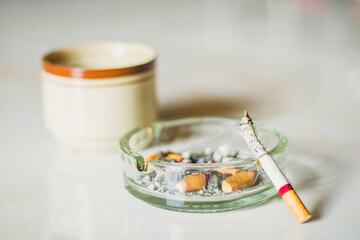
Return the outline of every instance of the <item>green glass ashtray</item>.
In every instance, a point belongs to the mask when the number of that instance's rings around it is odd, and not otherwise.
[[[124,135],[120,140],[121,160],[122,171],[126,189],[134,196],[154,206],[175,211],[204,213],[226,211],[248,207],[261,203],[278,193],[261,168],[238,131],[240,119],[235,119],[215,117],[198,117],[156,122],[153,126],[135,129]],[[287,145],[287,139],[284,134],[265,124],[255,124],[255,130],[265,147],[273,157],[282,170],[284,169]]]

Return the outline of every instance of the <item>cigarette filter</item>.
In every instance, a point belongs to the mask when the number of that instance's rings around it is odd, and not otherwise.
[[[239,171],[239,172],[233,175],[226,178],[222,183],[222,191],[226,193],[229,193],[252,186],[256,183],[255,180],[256,173],[251,171]]]
[[[201,174],[195,175],[190,175],[186,176],[183,180],[176,185],[176,189],[180,192],[194,192],[202,190],[206,185],[206,175],[202,173]]]

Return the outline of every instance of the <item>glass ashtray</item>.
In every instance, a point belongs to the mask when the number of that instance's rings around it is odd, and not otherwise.
[[[152,127],[139,128],[131,131],[124,135],[120,141],[122,171],[126,189],[134,196],[152,205],[165,209],[184,212],[199,212],[197,213],[228,211],[252,206],[263,202],[277,193],[271,182],[261,168],[239,133],[239,125],[240,119],[235,119],[215,117],[198,117],[156,122]],[[284,134],[267,125],[261,124],[255,124],[255,129],[259,138],[278,164],[280,168],[284,171],[287,143],[287,139]]]

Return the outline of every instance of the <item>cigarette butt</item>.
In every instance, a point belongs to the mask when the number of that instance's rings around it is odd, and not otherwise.
[[[255,184],[254,178],[256,173],[252,171],[241,171],[225,179],[222,183],[222,191],[226,193],[229,193],[252,186]]]
[[[285,202],[290,209],[293,214],[298,222],[300,223],[304,223],[305,222],[311,218],[311,215],[306,208],[294,190],[290,190],[288,191],[282,195],[282,197]]]
[[[167,157],[172,160],[181,161],[184,159],[180,154],[168,154]]]
[[[206,185],[206,175],[202,173],[203,174],[194,175],[190,175],[186,176],[183,180],[176,185],[176,189],[180,192],[194,192],[202,190]]]
[[[161,157],[157,154],[154,154],[150,156],[146,158],[145,157],[145,162],[153,160],[160,158]]]
[[[242,170],[238,169],[233,169],[227,168],[229,169],[214,169],[219,173],[225,174],[229,174],[233,175]]]

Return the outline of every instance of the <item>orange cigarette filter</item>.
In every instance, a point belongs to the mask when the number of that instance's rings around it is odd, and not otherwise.
[[[183,159],[182,155],[178,154],[175,154],[171,153],[167,155],[168,158],[174,160],[178,161],[182,161],[184,158]]]
[[[226,193],[229,193],[242,189],[252,186],[255,184],[255,177],[256,173],[252,171],[241,171],[225,179],[222,183],[222,191]]]
[[[154,154],[150,156],[146,158],[145,157],[145,162],[151,161],[157,159],[161,157],[157,154]]]
[[[206,175],[202,173],[203,174],[194,175],[190,175],[186,176],[183,180],[176,185],[177,190],[180,192],[194,192],[202,190],[206,185]]]
[[[290,189],[292,190],[289,190],[281,196],[299,223],[303,223],[307,221],[311,218],[311,215],[304,205],[299,197],[295,191],[296,190]]]

